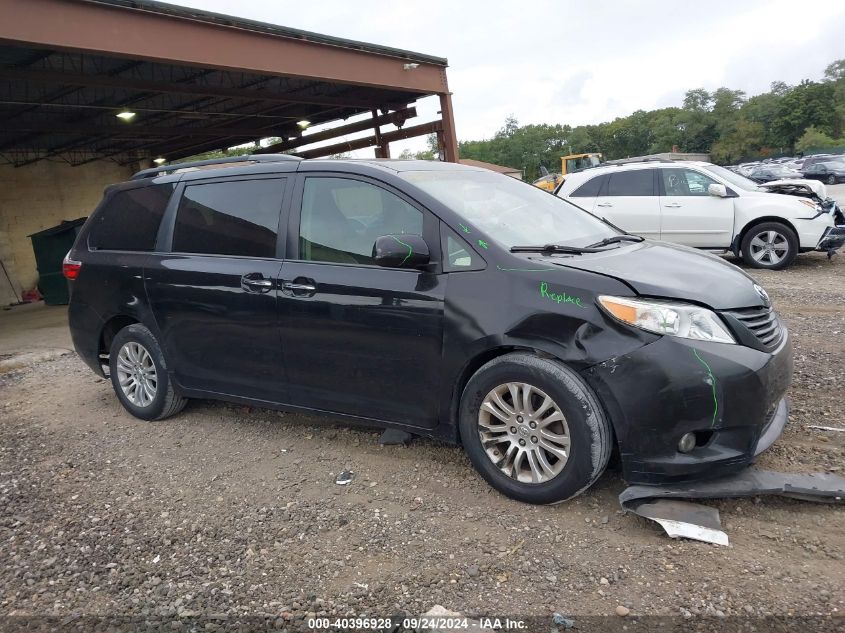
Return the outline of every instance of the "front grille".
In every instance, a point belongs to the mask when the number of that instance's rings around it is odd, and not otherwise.
[[[735,310],[727,313],[739,320],[766,348],[775,348],[780,342],[783,335],[783,330],[775,311],[770,307],[760,307],[756,308],[750,308]]]

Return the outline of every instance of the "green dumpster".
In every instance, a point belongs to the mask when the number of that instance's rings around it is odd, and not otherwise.
[[[63,305],[68,303],[69,297],[67,282],[62,273],[62,263],[65,256],[72,246],[83,224],[87,218],[83,217],[72,221],[63,221],[61,224],[30,235],[32,242],[39,276],[38,287],[47,305]]]

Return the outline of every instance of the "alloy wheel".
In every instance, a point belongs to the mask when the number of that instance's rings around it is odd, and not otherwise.
[[[553,399],[541,390],[527,383],[509,382],[496,387],[489,392],[482,402],[478,416],[478,432],[483,447],[489,459],[507,476],[522,483],[543,483],[551,480],[561,472],[569,459],[571,442],[567,420]]]
[[[116,366],[119,385],[127,399],[133,404],[140,407],[147,407],[155,398],[158,384],[156,368],[151,355],[145,347],[139,343],[131,341],[123,345],[119,351]]]
[[[789,244],[786,236],[773,230],[758,233],[750,242],[750,249],[752,258],[759,263],[769,265],[776,265],[782,261],[789,253]]]

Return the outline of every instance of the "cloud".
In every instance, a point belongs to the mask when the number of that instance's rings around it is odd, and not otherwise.
[[[316,3],[251,0],[178,0],[178,4],[446,57],[449,61],[448,78],[453,97],[459,139],[489,138],[500,126],[512,112],[521,123],[567,123],[571,125],[598,123],[638,111],[681,104],[684,91],[701,86],[711,90],[724,85],[754,94],[767,90],[773,80],[797,83],[803,78],[819,78],[828,62],[845,56],[845,1],[821,0],[804,10],[792,0],[711,0],[706,3],[666,3],[661,0],[607,3],[543,0],[520,5],[502,1],[405,0],[401,2],[326,0]],[[434,119],[440,104],[430,99],[417,104],[420,114]],[[396,144],[395,154],[405,147],[422,148],[424,139]]]

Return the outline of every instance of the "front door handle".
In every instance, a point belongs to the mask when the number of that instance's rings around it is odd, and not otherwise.
[[[241,285],[243,289],[249,292],[267,293],[273,288],[274,282],[270,279],[266,279],[259,273],[250,273],[242,276],[241,281]]]
[[[611,207],[613,206],[612,203],[597,203],[596,207]]]
[[[663,205],[665,209],[666,208],[680,208],[682,205],[678,203],[668,203]]]
[[[282,281],[282,291],[287,294],[295,296],[313,296],[316,292],[317,288],[316,283],[314,280],[302,277],[298,277],[291,281]]]

